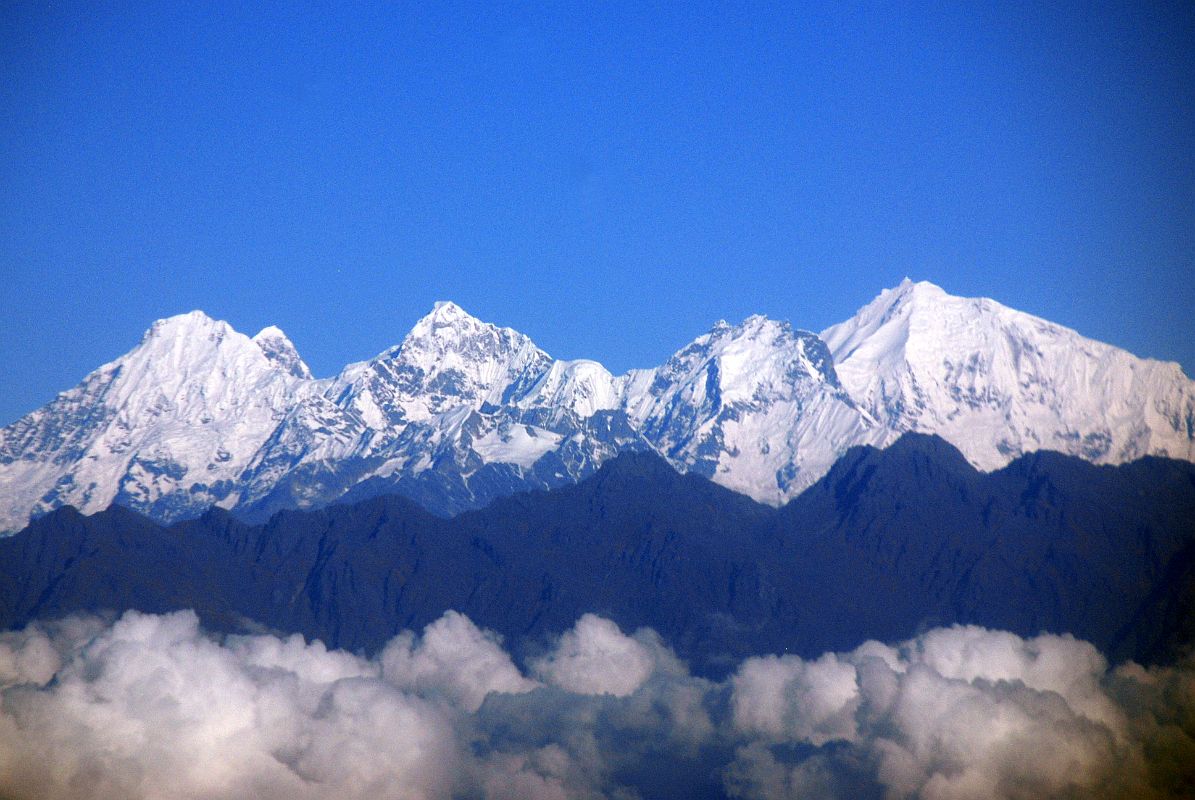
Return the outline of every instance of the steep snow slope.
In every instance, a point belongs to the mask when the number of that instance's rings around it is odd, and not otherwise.
[[[451,302],[438,302],[432,312],[417,322],[402,343],[370,360],[350,365],[335,379],[295,407],[250,464],[240,502],[262,514],[281,507],[306,506],[330,502],[363,483],[374,491],[405,491],[440,513],[459,511],[522,488],[543,488],[577,480],[623,448],[640,449],[646,446],[624,421],[597,413],[617,406],[611,376],[596,362],[555,362],[525,335],[478,320]]]
[[[572,414],[582,418],[590,417],[598,411],[619,409],[622,403],[619,384],[607,369],[596,361],[581,359],[572,361],[556,361],[525,394],[515,400],[517,406],[524,409],[535,408],[551,409],[553,415]]]
[[[646,439],[678,468],[698,472],[727,487],[772,504],[783,503],[822,476],[848,447],[858,444],[880,444],[889,441],[889,433],[858,407],[841,387],[826,346],[816,335],[761,316],[753,316],[735,327],[721,322],[655,370],[632,373],[621,380],[627,414]]]
[[[874,417],[898,433],[909,430],[938,434],[959,448],[974,465],[987,470],[998,468],[1020,454],[1041,449],[1056,450],[1098,463],[1122,463],[1150,454],[1195,461],[1195,385],[1176,364],[1138,358],[1121,349],[1085,338],[1069,329],[985,299],[953,297],[931,283],[906,281],[884,292],[850,319],[821,333],[832,353],[838,375],[850,395]]]
[[[817,335],[756,315],[735,326],[720,322],[658,367],[613,376],[597,361],[555,361],[523,334],[475,319],[453,303],[439,302],[396,347],[343,369],[334,379],[315,380],[286,335],[271,325],[251,339],[197,311],[155,323],[140,344],[43,408],[0,431],[0,532],[18,529],[33,515],[69,503],[91,512],[117,501],[166,522],[196,514],[213,503],[259,518],[273,511],[397,491],[441,514],[452,514],[513,492],[575,483],[620,451],[655,449],[680,471],[692,470],[765,503],[782,504],[821,477],[848,448],[862,443],[883,447],[908,430],[939,434],[981,469],[995,469],[1022,453],[1050,448],[1100,463],[1119,463],[1152,453],[1195,461],[1195,386],[1176,365],[1146,360],[990,300],[953,297],[932,284],[905,282],[877,298],[852,318]]]
[[[418,322],[401,344],[366,363],[347,367],[328,394],[353,398],[351,404],[374,429],[398,422],[428,420],[436,415],[464,406],[479,408],[486,403],[500,405],[534,383],[550,367],[551,359],[524,334],[479,321],[451,302],[437,302],[433,311]]]
[[[534,383],[549,367],[552,360],[525,335],[476,320],[453,303],[439,302],[431,313],[418,321],[402,343],[369,360],[349,365],[318,394],[296,407],[270,445],[283,450],[289,460],[331,460],[354,456],[373,456],[385,453],[412,422],[448,429],[462,409],[478,410],[485,404],[501,404],[506,396]],[[272,452],[265,450],[258,460],[269,460]]]
[[[515,486],[540,487],[578,480],[618,451],[654,447],[681,470],[695,470],[728,487],[775,505],[788,499],[822,475],[845,449],[857,443],[884,444],[891,434],[857,407],[838,383],[827,347],[813,334],[756,316],[735,327],[722,323],[681,350],[664,366],[616,377],[594,361],[554,361],[521,334],[481,322],[446,302],[418,323],[403,343],[370,361],[348,367],[326,390],[297,407],[251,465],[244,502],[268,508],[329,502],[357,484],[375,479],[378,490],[415,479],[436,481],[452,503],[478,504]],[[483,475],[487,488],[474,487],[473,475]],[[503,465],[502,477],[484,467]],[[423,502],[443,502],[420,494]]]
[[[33,515],[68,503],[91,513],[116,501],[166,522],[190,515],[235,496],[235,480],[290,407],[311,385],[300,376],[310,374],[286,337],[276,327],[263,332],[256,341],[197,311],[155,322],[135,349],[89,374],[78,386],[59,395],[54,401],[0,431],[0,530],[19,529]]]
[[[254,336],[253,340],[268,358],[281,368],[295,377],[309,380],[313,377],[309,369],[288,337],[276,326],[271,325],[264,329]]]

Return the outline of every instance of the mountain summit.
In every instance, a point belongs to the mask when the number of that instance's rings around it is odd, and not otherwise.
[[[847,446],[881,442],[887,434],[842,390],[827,346],[813,333],[793,329],[789,324],[754,315],[735,327],[721,322],[656,369],[636,374],[628,380],[624,401],[633,423],[667,458],[735,490],[772,504],[783,503],[822,475]]]
[[[69,503],[90,514],[116,502],[165,520],[194,515],[230,497],[249,462],[309,383],[293,374],[296,364],[305,370],[302,360],[284,366],[257,342],[197,310],[155,322],[135,349],[89,374],[78,386],[57,396],[52,402],[0,431],[0,529],[17,529],[30,517]]]
[[[520,332],[480,321],[452,302],[437,302],[399,344],[368,360],[348,365],[333,379],[315,380],[290,340],[273,325],[251,339],[198,311],[155,322],[138,346],[46,405],[0,431],[0,530],[17,530],[32,517],[68,503],[88,513],[118,502],[165,522],[194,516],[213,503],[256,519],[282,508],[309,507],[387,492],[402,493],[435,513],[450,515],[518,491],[574,484],[619,452],[655,450],[681,471],[693,471],[763,502],[779,505],[797,496],[854,445],[886,446],[908,431],[937,434],[956,446],[973,465],[989,471],[1034,450],[1056,450],[1099,463],[1120,463],[1153,454],[1195,461],[1195,385],[1177,365],[1147,360],[987,299],[953,297],[932,283],[905,281],[820,335],[757,315],[734,326],[721,321],[657,367],[615,376],[595,361],[556,361]]]
[[[1055,450],[1098,463],[1121,463],[1152,454],[1195,461],[1195,387],[1176,364],[1138,358],[1123,350],[1086,338],[1069,329],[987,299],[953,297],[931,283],[906,281],[883,292],[851,319],[822,331],[845,389],[867,412],[893,430],[935,433],[954,443],[974,465],[990,471],[1019,455],[1038,450]]]
[[[296,378],[310,379],[313,377],[307,365],[302,359],[294,345],[281,329],[272,325],[263,329],[253,337],[253,341],[261,348],[266,357]]]

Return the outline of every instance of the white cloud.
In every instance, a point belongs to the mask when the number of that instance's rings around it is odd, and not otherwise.
[[[855,666],[831,653],[812,661],[805,661],[794,656],[754,658],[745,661],[732,679],[733,693],[732,699],[734,724],[743,732],[779,740],[789,739],[819,745],[837,739],[852,739],[855,734],[855,713],[860,699]]]
[[[438,692],[470,712],[476,711],[489,692],[521,693],[532,690],[540,684],[524,677],[501,646],[499,637],[494,633],[480,630],[464,615],[450,610],[437,621],[427,627],[419,641],[411,632],[404,632],[387,644],[381,655],[383,675],[387,681],[401,688],[427,692]]]
[[[579,694],[606,694],[625,698],[641,687],[658,666],[675,668],[675,659],[665,649],[654,632],[642,630],[628,637],[611,621],[592,614],[584,614],[573,628],[562,635],[555,650],[532,664],[534,671],[548,684]]]
[[[861,765],[869,783],[889,797],[958,798],[1089,796],[1149,796],[1149,770],[1142,736],[1134,736],[1133,717],[1149,711],[1143,703],[1118,702],[1110,683],[1132,671],[1109,674],[1106,661],[1091,645],[1068,636],[1043,635],[1027,640],[1009,633],[968,626],[937,629],[892,648],[872,641],[848,654],[828,654],[810,663],[794,657],[746,659],[731,680],[734,727],[750,743],[739,750],[727,784],[742,797],[851,796],[857,792]],[[784,762],[765,746],[783,743],[817,746],[836,743],[811,757]],[[1189,743],[1195,730],[1189,718],[1180,739]],[[1148,692],[1140,675],[1128,679],[1137,690]],[[1182,701],[1195,711],[1194,694]],[[854,775],[854,783],[842,781],[846,774]]]
[[[1066,636],[1021,637],[972,627],[938,629],[893,647],[869,641],[850,653],[750,658],[723,684],[693,677],[651,630],[624,634],[610,621],[587,614],[531,667],[537,682],[518,668],[497,637],[451,611],[421,633],[400,634],[373,660],[290,636],[210,637],[189,611],[159,616],[129,612],[115,622],[79,617],[0,634],[0,796],[19,798],[498,798],[624,798],[722,793],[743,798],[830,797],[1008,798],[1049,796],[1180,797],[1195,785],[1195,667],[1109,669],[1095,648]]]

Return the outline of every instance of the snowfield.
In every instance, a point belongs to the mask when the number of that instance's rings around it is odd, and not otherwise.
[[[135,349],[87,376],[80,384],[0,432],[0,530],[16,531],[32,517],[68,503],[90,513],[117,502],[165,522],[197,515],[209,506],[263,510],[328,503],[361,484],[407,493],[447,514],[483,504],[504,493],[580,480],[611,456],[628,449],[655,449],[681,471],[693,471],[766,504],[781,505],[820,478],[848,448],[859,445],[886,446],[908,430],[940,435],[960,449],[973,465],[990,471],[1029,451],[1056,450],[1097,463],[1119,464],[1151,454],[1195,461],[1195,385],[1176,364],[1148,360],[987,299],[954,297],[929,283],[904,280],[844,321],[817,334],[757,315],[735,326],[721,321],[658,367],[615,376],[594,360],[556,361],[520,332],[479,321],[451,302],[441,302],[396,346],[329,379],[316,380],[284,333],[273,325],[250,338],[198,311],[155,322]]]

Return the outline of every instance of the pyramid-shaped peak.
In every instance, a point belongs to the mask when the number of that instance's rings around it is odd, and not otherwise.
[[[852,319],[857,322],[871,319],[875,324],[881,324],[895,316],[904,316],[911,310],[935,305],[944,301],[965,301],[967,298],[958,298],[949,294],[939,286],[927,281],[914,281],[906,276],[897,286],[883,290],[868,303],[860,309]],[[822,332],[823,339],[831,332],[847,323],[840,323]]]
[[[489,373],[497,369],[497,364],[527,358],[536,361],[549,361],[548,357],[526,335],[507,327],[503,327],[477,319],[449,300],[435,303],[432,311],[417,321],[402,342],[381,354],[383,360],[401,358],[421,368],[429,375],[448,369],[473,374],[481,382],[488,383],[495,377]]]
[[[428,316],[433,319],[440,322],[469,321],[479,321],[454,302],[446,300],[435,301],[432,310]]]
[[[450,300],[439,300],[434,302],[433,307],[433,311],[447,313],[465,314],[464,310],[457,304]]]
[[[268,359],[293,376],[298,378],[309,379],[313,377],[307,365],[302,359],[293,343],[280,328],[273,324],[264,328],[255,335],[252,340],[262,351]]]
[[[479,336],[521,341],[529,339],[525,335],[513,329],[484,321],[470,314],[454,302],[448,301],[437,301],[430,312],[416,322],[408,335],[406,342],[432,340],[447,342]]]
[[[849,319],[823,330],[820,335],[830,348],[836,363],[843,361],[860,346],[870,340],[870,346],[884,348],[894,353],[903,347],[909,336],[909,327],[914,317],[939,322],[944,311],[973,301],[948,294],[940,287],[927,281],[914,281],[906,276],[897,286],[883,290]],[[935,322],[930,327],[941,327]]]
[[[497,329],[497,326],[485,322],[471,315],[454,302],[442,300],[434,303],[432,310],[417,321],[411,330],[409,337],[423,339],[428,337],[443,338],[446,333],[453,337],[457,332],[484,329]]]

